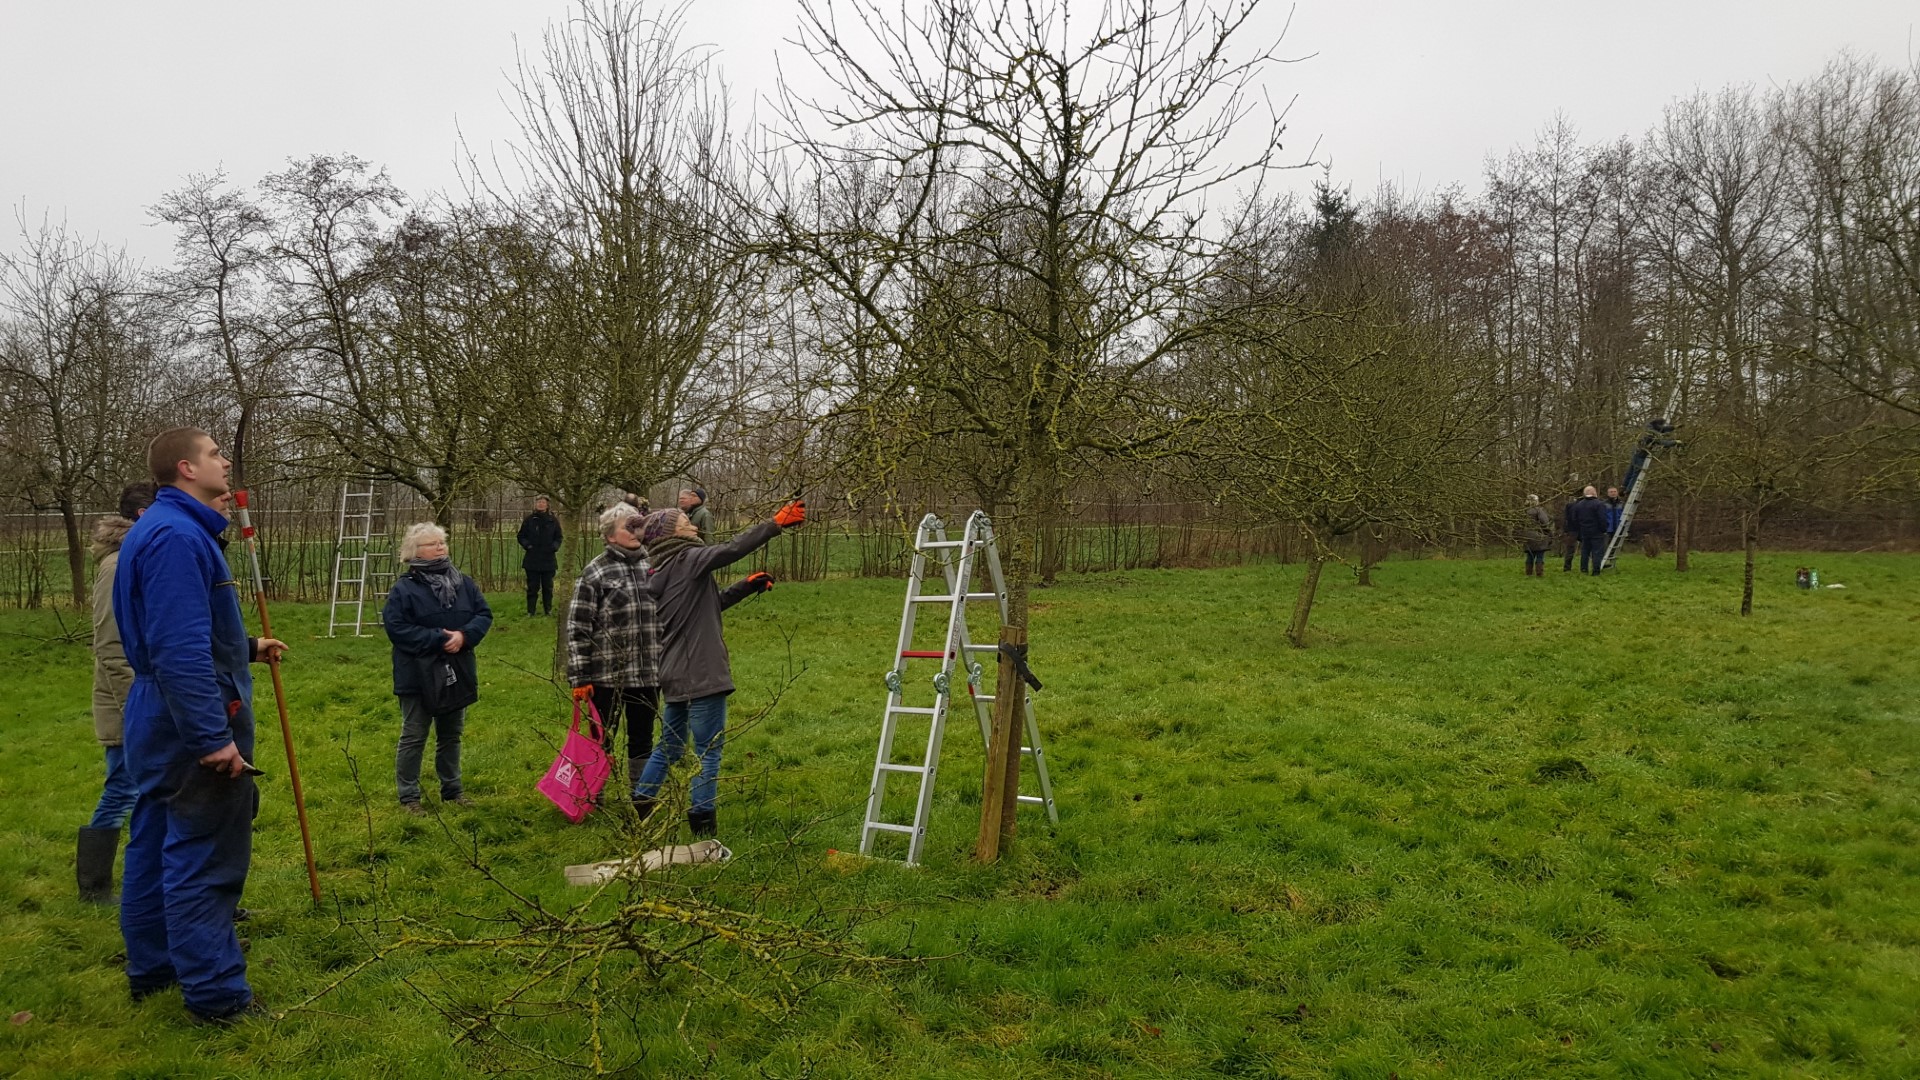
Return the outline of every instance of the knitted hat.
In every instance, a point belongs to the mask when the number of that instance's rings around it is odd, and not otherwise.
[[[648,514],[644,520],[640,536],[643,544],[650,545],[671,536],[676,532],[682,513],[676,509],[663,509]]]

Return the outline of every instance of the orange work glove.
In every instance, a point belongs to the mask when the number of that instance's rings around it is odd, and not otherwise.
[[[806,510],[804,502],[800,500],[794,500],[777,511],[774,517],[774,522],[783,528],[790,528],[806,524]]]
[[[757,592],[770,592],[774,585],[774,578],[767,572],[756,572],[749,575],[746,581]]]
[[[590,701],[594,688],[592,684],[587,684],[582,686],[573,688],[572,693],[572,697],[575,701],[582,702]]]

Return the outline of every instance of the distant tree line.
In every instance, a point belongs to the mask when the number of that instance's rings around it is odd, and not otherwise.
[[[347,155],[307,157],[256,181],[194,176],[151,208],[177,237],[170,265],[144,269],[62,225],[23,216],[0,271],[0,502],[61,515],[76,597],[85,593],[83,508],[109,501],[159,427],[194,422],[235,444],[253,485],[360,475],[409,488],[445,522],[464,498],[505,488],[548,493],[564,512],[583,512],[602,492],[717,471],[754,478],[768,506],[795,488],[913,516],[907,493],[939,488],[989,508],[1003,521],[1017,612],[1060,565],[1051,532],[1090,493],[1186,491],[1225,523],[1299,525],[1318,553],[1294,620],[1302,637],[1322,560],[1350,557],[1364,575],[1388,544],[1509,535],[1521,496],[1616,480],[1641,426],[1672,402],[1683,442],[1660,474],[1682,560],[1697,514],[1735,514],[1750,554],[1778,510],[1913,503],[1920,396],[1920,72],[1843,56],[1803,83],[1705,93],[1673,103],[1642,138],[1585,144],[1563,118],[1488,168],[1481,190],[1351,192],[1322,182],[1303,199],[1284,180],[1312,162],[1287,148],[1278,42],[1250,40],[1246,25],[1261,1],[1123,0],[1069,24],[1064,5],[929,0],[907,10],[862,0],[802,3],[795,62],[815,64],[834,93],[814,100],[787,90],[764,125],[738,128],[712,55],[683,45],[673,15],[630,0],[588,0],[521,62],[511,84],[521,135],[506,160],[467,163],[464,194],[410,197],[373,164]]]

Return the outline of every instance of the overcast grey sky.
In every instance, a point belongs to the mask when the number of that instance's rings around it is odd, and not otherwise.
[[[456,187],[457,136],[481,150],[511,138],[513,124],[501,100],[518,43],[535,49],[542,26],[573,8],[569,0],[334,0],[323,4],[241,0],[0,0],[0,196],[9,205],[2,248],[14,245],[13,216],[22,208],[36,222],[44,212],[152,264],[170,256],[170,236],[151,226],[144,210],[190,173],[220,169],[248,184],[295,155],[348,152],[386,165],[397,183],[414,195]],[[1297,98],[1290,120],[1291,149],[1317,145],[1338,179],[1365,191],[1384,178],[1428,191],[1454,184],[1476,188],[1486,156],[1527,141],[1559,109],[1592,141],[1645,131],[1673,97],[1730,83],[1790,82],[1809,76],[1844,47],[1898,65],[1912,62],[1918,9],[1910,0],[1620,0],[1604,4],[1532,0],[1270,0],[1257,35],[1273,35],[1292,17],[1283,52],[1309,58],[1276,71],[1270,90],[1276,99]],[[784,44],[797,19],[793,0],[694,0],[686,40],[712,43],[740,98],[771,91],[777,51],[790,71],[809,67]]]

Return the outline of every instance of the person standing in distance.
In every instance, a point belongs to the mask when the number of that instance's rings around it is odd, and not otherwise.
[[[703,543],[712,541],[713,527],[713,516],[705,504],[707,496],[704,489],[695,487],[681,490],[677,501],[680,509],[691,522],[700,539]]]
[[[1574,525],[1580,552],[1580,569],[1583,574],[1601,574],[1610,517],[1608,505],[1599,499],[1596,488],[1590,485],[1584,488],[1582,497],[1573,507],[1568,516]]]
[[[1551,520],[1538,495],[1528,495],[1526,509],[1527,523],[1523,531],[1523,544],[1526,558],[1525,570],[1526,576],[1544,576],[1545,557],[1550,543]]]
[[[1561,512],[1563,539],[1563,573],[1572,571],[1578,547],[1578,527],[1574,516],[1581,496],[1577,488],[1563,505]]]
[[[516,539],[524,552],[523,563],[527,584],[526,596],[528,616],[535,615],[536,596],[540,601],[544,614],[551,614],[553,583],[557,568],[557,555],[563,543],[563,532],[557,517],[549,511],[549,501],[545,495],[535,499],[533,511],[523,520]]]
[[[149,446],[148,463],[158,490],[154,502],[126,534],[114,579],[112,605],[127,661],[134,674],[124,714],[124,758],[138,789],[126,851],[121,917],[130,992],[137,1001],[178,983],[189,1012],[200,1022],[225,1024],[265,1012],[253,995],[233,920],[250,866],[252,824],[259,800],[250,765],[255,743],[249,663],[278,658],[287,647],[276,639],[247,637],[235,582],[218,536],[225,528],[231,464],[213,437],[193,427],[163,431]]]

